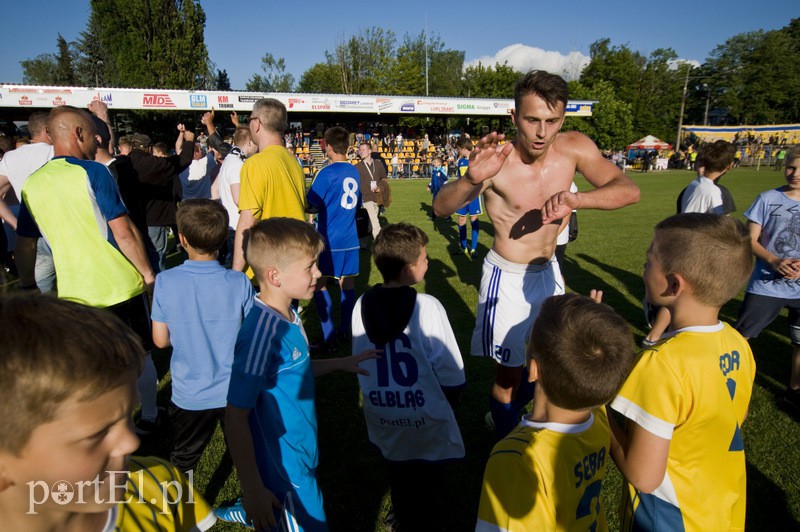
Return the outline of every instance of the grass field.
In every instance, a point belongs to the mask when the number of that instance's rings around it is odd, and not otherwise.
[[[456,413],[466,445],[466,460],[450,468],[442,495],[441,514],[442,530],[463,531],[474,529],[483,467],[493,444],[492,435],[484,426],[488,391],[492,378],[492,362],[467,355],[473,325],[482,258],[492,243],[492,228],[484,215],[478,257],[473,261],[452,254],[457,248],[457,229],[453,220],[428,221],[430,199],[423,180],[392,181],[394,203],[386,213],[386,222],[412,222],[425,230],[430,237],[428,275],[418,289],[433,295],[444,304],[464,356],[468,385]],[[569,245],[563,270],[569,290],[586,293],[593,288],[603,289],[606,301],[629,321],[638,341],[645,335],[641,305],[644,289],[640,274],[654,224],[674,212],[677,193],[694,177],[689,171],[670,171],[631,175],[643,190],[639,204],[613,212],[589,211],[579,212],[579,238]],[[748,470],[748,531],[800,529],[800,424],[775,406],[789,378],[789,351],[785,313],[751,343],[759,366],[749,416],[743,427]],[[350,375],[330,375],[319,379],[317,389],[321,481],[330,528],[335,531],[382,531],[388,500],[388,483],[378,454],[367,439],[356,378]],[[219,430],[194,474],[195,485],[216,506],[238,498],[238,485],[229,459],[225,458],[222,435]],[[783,175],[771,170],[734,169],[724,177],[724,183],[732,192],[739,210],[733,215],[740,217],[759,192],[781,185]],[[617,529],[617,506],[621,490],[621,477],[610,461],[609,474],[601,495],[612,529]],[[158,438],[143,442],[139,454],[169,455],[170,436],[168,427]],[[357,284],[358,294],[381,278],[366,254],[362,254],[361,271]],[[162,379],[159,392],[162,405],[169,401],[168,351],[154,354]],[[316,338],[319,328],[312,304],[303,315],[309,337]],[[734,322],[742,295],[723,307],[721,319]],[[214,530],[239,530],[238,525],[218,524]],[[581,177],[576,182],[582,191],[589,187]],[[342,347],[338,355],[350,354]],[[711,509],[717,501],[706,501]]]

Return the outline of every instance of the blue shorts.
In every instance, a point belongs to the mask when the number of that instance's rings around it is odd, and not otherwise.
[[[800,299],[784,299],[747,292],[740,308],[738,318],[734,326],[739,333],[746,338],[756,338],[762,330],[775,320],[784,308],[788,308],[789,337],[793,346],[800,346]]]
[[[350,276],[357,276],[359,273],[359,247],[353,249],[332,251],[328,249],[323,250],[319,257],[318,263],[321,274],[325,277],[332,277],[337,279]]]
[[[482,214],[482,195],[480,195],[469,203],[469,204],[462,208],[457,210],[456,213],[460,216],[474,216]]]

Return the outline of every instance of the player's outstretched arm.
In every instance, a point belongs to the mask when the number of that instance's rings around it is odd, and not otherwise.
[[[581,133],[570,132],[563,135],[567,136],[566,151],[571,153],[576,162],[576,168],[595,188],[591,191],[574,193],[567,191],[562,191],[552,196],[542,208],[542,218],[544,224],[568,215],[574,209],[590,209],[613,210],[638,202],[640,195],[639,187],[610,161],[604,158],[593,141]]]
[[[440,217],[446,217],[451,215],[457,210],[476,198],[489,186],[489,180],[499,172],[508,156],[515,147],[510,142],[503,145],[499,144],[505,137],[497,132],[493,132],[480,139],[478,143],[470,154],[468,171],[465,175],[447,184],[439,191],[433,206],[435,214]]]
[[[367,349],[357,355],[328,359],[312,360],[312,369],[315,377],[319,377],[335,371],[341,371],[364,375],[369,375],[368,371],[360,367],[360,363],[370,359],[379,358],[383,351],[375,349]]]

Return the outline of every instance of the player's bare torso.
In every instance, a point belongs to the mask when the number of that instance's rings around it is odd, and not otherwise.
[[[495,235],[493,249],[506,260],[523,264],[533,263],[540,264],[550,260],[555,251],[557,236],[564,220],[559,220],[543,225],[541,210],[546,201],[556,193],[568,190],[575,174],[576,160],[569,149],[571,133],[559,133],[543,155],[530,164],[523,162],[517,149],[513,150],[497,175],[493,177],[484,192],[485,206],[494,226]]]

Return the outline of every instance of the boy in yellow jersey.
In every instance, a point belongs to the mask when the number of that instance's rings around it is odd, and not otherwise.
[[[635,354],[633,338],[627,323],[609,307],[574,293],[549,297],[544,302],[533,328],[527,351],[529,380],[536,383],[532,410],[509,435],[495,446],[489,459],[483,481],[476,531],[589,530],[608,530],[605,514],[600,504],[601,483],[605,476],[611,437],[604,405],[615,395],[628,374]]]
[[[612,421],[612,457],[629,483],[623,499],[623,530],[743,530],[745,525],[746,480],[744,448],[740,429],[748,410],[755,373],[755,363],[748,342],[730,326],[718,319],[720,307],[739,292],[752,270],[751,247],[748,232],[741,223],[729,217],[703,213],[684,213],[667,218],[656,226],[654,238],[648,250],[644,273],[647,302],[668,308],[671,315],[670,331],[661,340],[638,355],[630,375],[610,406],[627,419],[625,432]]]
[[[132,425],[132,411],[137,402],[137,378],[143,367],[144,352],[137,336],[111,313],[66,300],[38,295],[0,297],[0,318],[4,331],[0,338],[0,450],[0,521],[3,529],[20,532],[47,530],[96,532],[138,530],[207,530],[217,520],[207,504],[175,466],[159,459],[129,457],[140,445]]]

